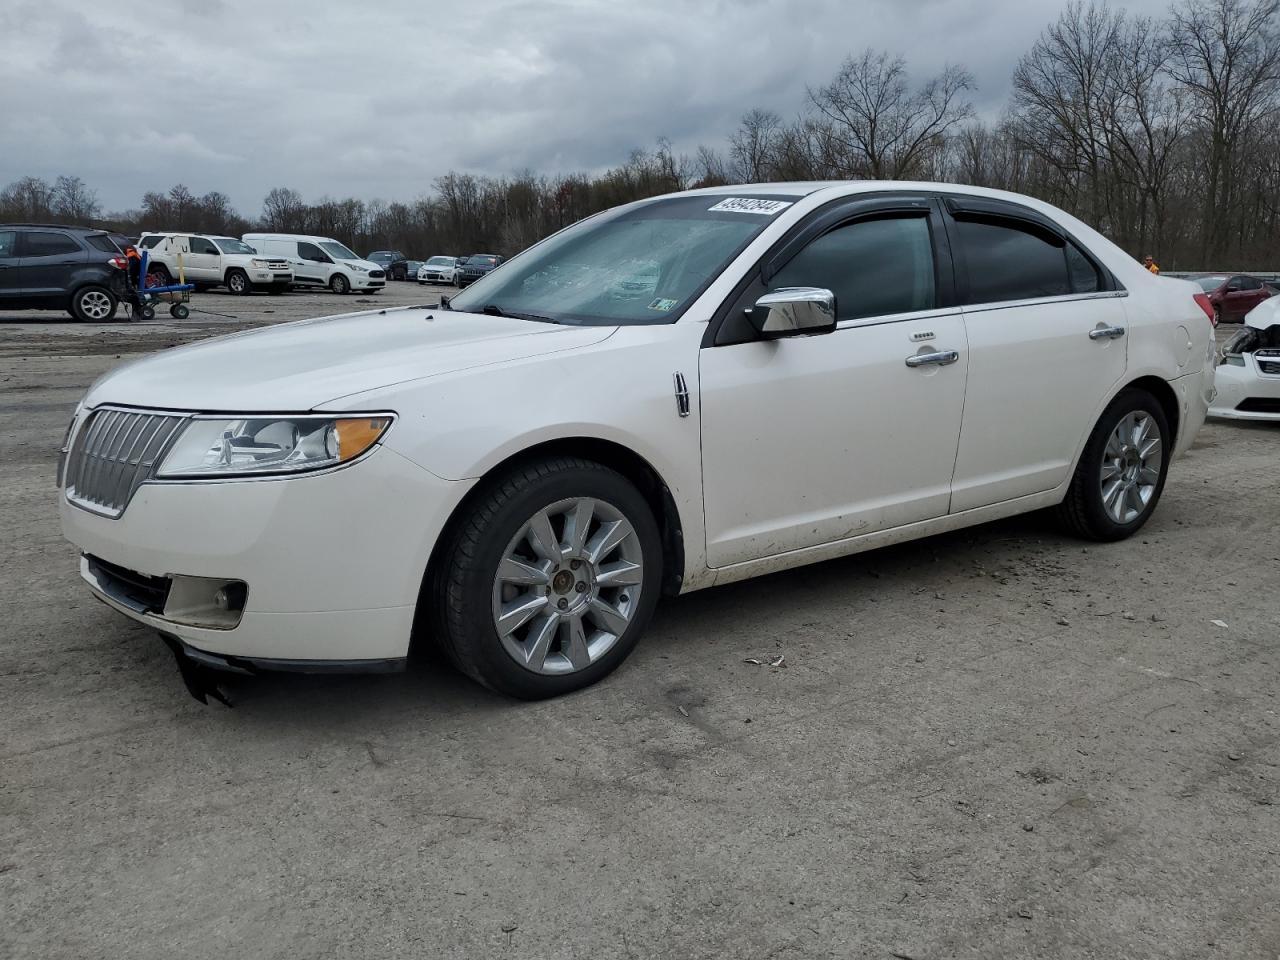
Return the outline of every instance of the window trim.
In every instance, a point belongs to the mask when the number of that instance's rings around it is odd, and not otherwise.
[[[1055,221],[1027,207],[1009,201],[975,197],[963,194],[949,195],[942,197],[942,219],[951,241],[957,303],[967,312],[1061,301],[1095,299],[1102,295],[1125,296],[1127,291],[1108,267],[1097,258],[1088,247]],[[1023,228],[1026,233],[1044,232],[1059,239],[1064,244],[1071,243],[1099,273],[1100,290],[1015,300],[1000,300],[966,303],[969,291],[969,266],[964,248],[955,232],[958,224],[964,217],[956,214],[970,214],[970,220],[997,224],[1001,219]],[[1065,262],[1064,245],[1064,269],[1069,280],[1070,272]]]
[[[951,239],[940,217],[939,199],[936,195],[914,191],[857,194],[837,198],[810,212],[782,236],[748,269],[711,316],[701,342],[701,348],[733,346],[758,340],[720,340],[731,314],[755,282],[766,283],[812,241],[839,227],[861,220],[907,215],[927,217],[930,232],[935,275],[935,306],[926,310],[849,319],[838,322],[834,332],[859,327],[953,315],[959,311]]]

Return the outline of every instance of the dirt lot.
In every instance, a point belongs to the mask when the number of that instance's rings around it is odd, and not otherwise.
[[[56,522],[53,485],[56,448],[74,404],[95,376],[133,355],[240,327],[395,302],[434,302],[439,292],[399,283],[376,298],[200,296],[190,321],[77,327],[51,314],[0,318],[0,613],[0,956],[54,958],[570,957],[1275,958],[1280,951],[1280,763],[1276,586],[1280,573],[1280,428],[1211,423],[1172,473],[1161,507],[1139,538],[1104,547],[1066,539],[1042,516],[1020,519],[668,601],[633,659],[601,686],[552,703],[504,702],[439,667],[388,678],[284,678],[235,684],[233,710],[193,702],[159,641],[89,598]],[[744,663],[783,654],[785,668]]]

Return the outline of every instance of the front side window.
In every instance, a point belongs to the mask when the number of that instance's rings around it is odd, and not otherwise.
[[[1240,278],[1241,282],[1241,289],[1245,291],[1256,291],[1262,287],[1262,282],[1256,278],[1247,276]]]
[[[1062,296],[1072,293],[1072,281],[1068,269],[1065,242],[1047,232],[1016,221],[973,219],[956,220],[958,238],[967,268],[968,292],[965,303],[982,304]]]
[[[312,243],[300,241],[297,246],[298,256],[302,259],[315,262],[328,262],[328,259],[318,246]]]
[[[650,201],[590,218],[565,230],[492,271],[451,300],[452,309],[479,312],[487,310],[575,325],[639,325],[672,323],[720,273],[795,197],[765,198],[767,213],[744,212],[719,197],[698,195]],[[493,266],[501,261],[496,255],[474,255],[467,267]]]
[[[929,221],[923,216],[861,220],[835,228],[810,243],[769,280],[768,289],[775,290],[785,287],[817,287],[831,290],[836,295],[837,317],[839,321],[933,309],[936,305],[935,269]]]
[[[32,231],[25,234],[23,257],[34,257],[62,255],[80,252],[81,248],[73,239],[61,233]]]

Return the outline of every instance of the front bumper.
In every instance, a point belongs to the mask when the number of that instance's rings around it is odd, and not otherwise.
[[[1253,353],[1239,354],[1245,365],[1223,363],[1215,369],[1215,382],[1217,394],[1209,410],[1209,415],[1221,418],[1266,421],[1280,421],[1280,375],[1263,374]]]
[[[82,559],[81,575],[95,596],[117,611],[203,653],[225,658],[292,663],[287,669],[306,669],[304,662],[396,660],[407,656],[418,595],[431,549],[451,511],[470,484],[444,481],[382,446],[361,461],[339,470],[284,479],[143,483],[118,520],[91,513],[69,502],[60,490],[59,505],[64,536],[88,555],[155,581],[177,577],[241,580],[248,586],[240,621],[229,629],[195,625],[164,603],[132,603]]]

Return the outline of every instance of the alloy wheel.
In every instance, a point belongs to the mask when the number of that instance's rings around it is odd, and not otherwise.
[[[92,290],[80,295],[80,306],[84,316],[93,320],[101,320],[110,315],[112,306],[110,296],[98,290]]]
[[[1142,410],[1134,410],[1123,417],[1113,430],[1104,449],[1100,475],[1102,503],[1110,518],[1120,524],[1132,523],[1146,511],[1151,503],[1161,476],[1163,458],[1162,439],[1159,426],[1150,414]]]
[[[506,653],[527,670],[541,674],[567,674],[584,670],[614,647],[637,613],[644,576],[644,558],[639,536],[628,519],[607,501],[589,498],[572,498],[554,503],[531,516],[507,545],[495,575],[492,596],[493,623]]]

